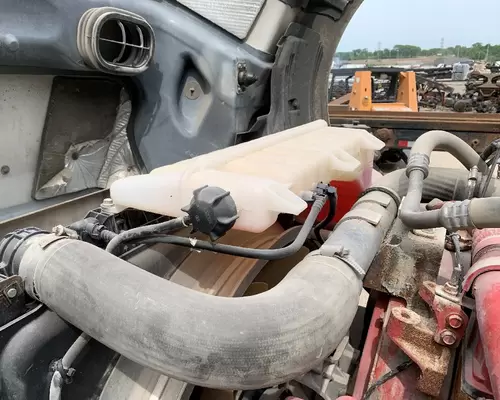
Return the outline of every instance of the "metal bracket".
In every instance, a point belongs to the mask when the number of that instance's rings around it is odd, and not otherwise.
[[[441,345],[453,347],[457,347],[461,340],[464,336],[468,322],[468,317],[462,309],[459,298],[453,297],[451,301],[448,296],[445,297],[440,294],[447,292],[433,282],[425,281],[419,291],[420,296],[429,306],[433,311],[437,324],[434,334],[434,340]]]
[[[392,198],[387,194],[383,192],[377,191],[371,191],[362,196],[356,203],[356,205],[357,205],[368,202],[373,203],[375,203],[385,208],[386,208],[390,205]]]
[[[382,216],[380,213],[367,209],[359,208],[355,208],[347,213],[339,222],[339,224],[348,220],[354,220],[352,219],[362,220],[374,226],[378,225],[382,218]]]
[[[449,348],[437,344],[433,339],[433,332],[430,328],[428,322],[418,314],[411,310],[404,307],[394,307],[390,312],[387,324],[386,333],[395,344],[411,359],[416,363],[421,371],[421,374],[417,382],[417,389],[424,393],[434,397],[438,397],[448,371],[448,367],[450,362],[451,352]]]

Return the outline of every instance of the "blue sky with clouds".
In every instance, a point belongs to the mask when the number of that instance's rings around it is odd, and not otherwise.
[[[470,45],[477,42],[500,44],[500,0],[365,0],[351,20],[338,47],[338,51],[348,51],[359,48],[377,49],[379,41],[382,48],[391,48],[397,44],[404,44],[415,45],[425,48],[434,48],[439,47],[443,37],[445,47],[460,45]]]

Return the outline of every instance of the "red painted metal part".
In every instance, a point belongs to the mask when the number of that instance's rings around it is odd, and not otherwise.
[[[480,275],[486,272],[495,271],[500,271],[500,229],[494,228],[490,229],[475,230],[473,236],[473,263],[471,267],[464,278],[463,289],[464,292],[471,290],[474,280]]]
[[[500,399],[500,229],[474,230],[473,239],[473,264],[465,279],[464,286],[464,292],[471,291],[475,298],[477,324],[484,354],[484,362],[487,368],[492,391],[495,399]],[[482,374],[485,370],[476,365],[476,377]],[[476,350],[479,361],[482,354]],[[488,381],[483,378],[483,383],[487,387]]]
[[[370,373],[376,356],[378,344],[381,337],[385,310],[387,309],[388,303],[388,296],[380,296],[375,305],[370,324],[360,361],[354,389],[353,393],[353,397],[358,400],[362,399],[364,393],[370,380]]]
[[[391,309],[389,319],[387,325],[387,334],[392,340],[419,368],[421,373],[417,383],[417,389],[422,392],[434,397],[439,396],[448,372],[451,356],[450,348],[437,344],[434,339],[434,331],[428,321],[415,312],[405,307],[395,307]]]
[[[437,327],[434,335],[434,339],[437,343],[448,346],[457,347],[461,340],[464,336],[468,322],[468,317],[461,308],[461,305],[444,298],[436,294],[436,289],[437,285],[433,282],[424,282],[419,291],[421,297],[430,307],[434,313],[437,323]]]
[[[476,397],[482,397],[491,398],[493,394],[490,380],[484,356],[484,351],[476,322],[470,332],[470,333],[466,339],[463,363],[463,378],[465,387],[467,392]]]
[[[363,350],[353,395],[354,399],[361,400],[367,389],[377,380],[409,359],[407,355],[391,340],[385,329],[388,323],[391,310],[403,307],[405,303],[401,299],[384,297],[377,301],[370,325],[365,346]],[[388,399],[401,400],[428,400],[429,396],[417,390],[417,382],[420,375],[420,369],[414,365],[378,387],[370,396],[370,400],[384,400]]]
[[[477,277],[474,283],[474,289],[476,305],[476,314],[484,352],[484,357],[489,374],[492,389],[495,399],[500,399],[500,272],[494,271],[485,273]]]

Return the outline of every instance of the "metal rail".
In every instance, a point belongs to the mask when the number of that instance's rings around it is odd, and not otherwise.
[[[464,140],[477,151],[481,152],[492,141],[500,137],[500,114],[460,113],[436,112],[399,112],[379,111],[375,112],[351,111],[347,107],[329,104],[329,111],[330,125],[339,126],[365,125],[371,128],[376,136],[378,130],[385,129],[384,138],[380,137],[389,147],[402,148],[410,148],[412,143],[422,134],[430,130],[445,130],[455,134]]]

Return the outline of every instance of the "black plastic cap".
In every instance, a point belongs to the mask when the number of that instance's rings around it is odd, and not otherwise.
[[[234,226],[236,219],[238,218],[236,205],[229,192],[221,188],[212,186],[204,186],[194,191],[190,204],[181,209],[189,215],[194,231],[198,231],[208,235],[213,242],[221,237]]]

